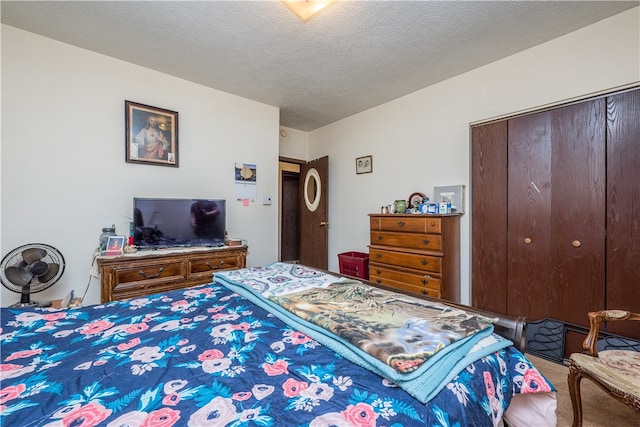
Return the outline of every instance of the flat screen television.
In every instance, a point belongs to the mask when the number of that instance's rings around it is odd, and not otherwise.
[[[226,218],[226,202],[222,199],[182,199],[160,198],[133,198],[133,230],[134,244],[142,249],[147,249],[202,246],[211,247],[223,246],[225,242]]]

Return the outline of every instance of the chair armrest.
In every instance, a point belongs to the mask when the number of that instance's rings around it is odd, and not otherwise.
[[[589,312],[588,315],[590,327],[589,332],[583,343],[583,348],[585,352],[594,357],[597,357],[598,353],[597,347],[599,331],[601,322],[605,321],[634,320],[640,320],[640,314],[622,310],[601,310],[603,311]]]

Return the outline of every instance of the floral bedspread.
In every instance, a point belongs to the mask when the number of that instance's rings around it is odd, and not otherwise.
[[[44,309],[1,309],[0,352],[0,423],[4,426],[246,426],[433,426],[492,426],[500,419],[514,394],[546,391],[553,388],[520,352],[511,346],[471,364],[424,406],[401,389],[345,359],[301,333],[290,328],[272,315],[221,285],[210,284],[132,300],[59,311]]]

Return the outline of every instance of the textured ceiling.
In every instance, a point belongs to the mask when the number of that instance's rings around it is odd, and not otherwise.
[[[2,23],[168,74],[281,108],[281,126],[309,131],[552,39],[639,5],[640,1],[338,1],[305,24],[279,1],[4,1],[0,2]]]

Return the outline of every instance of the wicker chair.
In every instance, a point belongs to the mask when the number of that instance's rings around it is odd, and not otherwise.
[[[604,310],[588,314],[590,326],[589,333],[583,343],[584,352],[571,354],[569,364],[568,385],[573,408],[573,427],[580,427],[582,423],[582,404],[580,394],[580,383],[583,378],[588,378],[610,395],[640,413],[640,352],[629,350],[605,350],[598,352],[598,338],[600,323],[604,321],[640,320],[640,314],[619,310]]]

